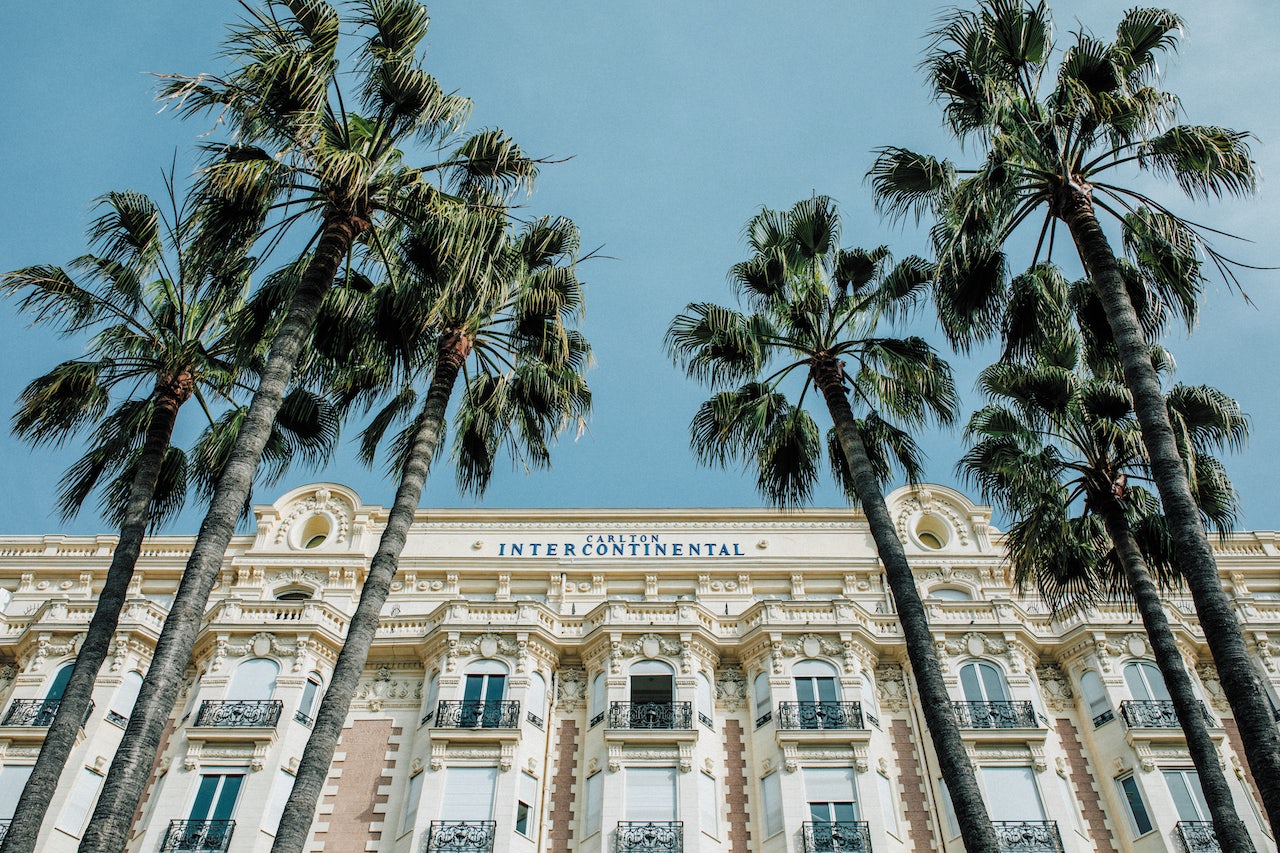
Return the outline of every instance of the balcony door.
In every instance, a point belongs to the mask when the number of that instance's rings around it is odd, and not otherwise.
[[[960,679],[965,701],[986,703],[1009,702],[1010,698],[1002,673],[998,667],[982,661],[971,661],[963,666],[960,671]]]
[[[859,812],[855,790],[852,768],[803,768],[803,779],[810,820],[816,823],[851,823],[859,820]]]
[[[186,827],[180,833],[180,843],[187,843],[186,847],[178,846],[174,849],[211,850],[223,849],[232,829],[231,822],[244,778],[243,771],[202,775],[188,817]]]
[[[251,658],[241,663],[235,670],[226,694],[226,699],[232,701],[260,701],[272,699],[276,685],[276,681],[279,671],[279,666],[275,661],[265,658]]]
[[[1125,665],[1124,671],[1125,679],[1133,699],[1140,701],[1158,701],[1165,702],[1170,701],[1170,696],[1159,669],[1154,663],[1147,661],[1133,661]]]
[[[640,661],[630,668],[630,701],[634,704],[655,704],[670,705],[674,700],[674,672],[668,664],[660,661]]]
[[[801,703],[832,703],[840,701],[840,695],[835,669],[831,664],[816,660],[805,660],[797,663],[793,669],[793,675],[797,701]]]
[[[1180,821],[1207,822],[1212,820],[1207,804],[1204,797],[1197,773],[1193,768],[1163,770],[1163,775],[1173,800]]]
[[[507,680],[507,668],[502,662],[491,660],[480,660],[468,667],[463,687],[463,695],[457,725],[461,727],[494,728],[502,725],[502,706]]]

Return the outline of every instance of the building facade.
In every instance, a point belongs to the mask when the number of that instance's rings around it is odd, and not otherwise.
[[[893,606],[864,519],[848,511],[682,510],[423,511],[413,529],[318,810],[312,851],[556,853],[748,853],[963,850],[918,704]],[[889,502],[924,596],[957,715],[1005,850],[1107,853],[1217,850],[1198,783],[1138,616],[1122,604],[1055,616],[1036,597],[1014,591],[987,508],[941,486],[894,491]],[[135,824],[130,851],[267,851],[388,511],[333,483],[297,489],[256,511],[256,532],[234,539]],[[0,538],[0,818],[11,815],[88,623],[115,538],[50,536]],[[74,851],[128,716],[193,539],[156,536],[145,547],[118,635],[49,816],[41,850]],[[1217,543],[1219,563],[1272,696],[1280,680],[1272,637],[1280,641],[1280,545],[1277,534],[1254,532]],[[1173,595],[1168,609],[1183,655],[1200,689],[1238,809],[1262,850],[1276,851],[1190,601]]]

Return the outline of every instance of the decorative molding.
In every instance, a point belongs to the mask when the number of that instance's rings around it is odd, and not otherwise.
[[[878,667],[875,671],[875,682],[879,704],[882,709],[889,712],[900,712],[906,709],[908,700],[904,671],[899,664],[886,664]]]
[[[1063,712],[1072,707],[1073,692],[1071,688],[1070,681],[1064,672],[1056,663],[1046,663],[1036,667],[1035,671],[1046,706],[1051,710],[1057,712]]]
[[[746,684],[742,670],[735,666],[722,668],[716,675],[715,684],[715,699],[718,705],[729,711],[737,710],[745,705],[746,693]]]

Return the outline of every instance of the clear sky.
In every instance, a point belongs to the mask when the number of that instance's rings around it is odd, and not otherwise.
[[[924,248],[919,229],[879,221],[863,178],[876,146],[893,144],[956,155],[917,69],[925,34],[944,4],[938,0],[861,0],[605,3],[594,0],[439,0],[433,4],[427,67],[442,83],[475,100],[473,128],[501,126],[535,155],[568,160],[545,168],[527,205],[531,212],[570,215],[581,227],[586,245],[608,256],[581,267],[588,289],[587,330],[599,363],[589,376],[597,407],[588,433],[556,448],[553,472],[501,471],[483,504],[497,507],[758,506],[752,479],[741,472],[700,469],[687,447],[687,424],[706,391],[683,378],[660,350],[665,327],[689,300],[729,301],[724,273],[745,256],[741,227],[761,206],[784,207],[817,191],[840,200],[846,245],[889,245],[899,257]],[[210,123],[157,112],[152,73],[215,71],[224,24],[240,12],[230,0],[42,3],[10,0],[0,36],[0,112],[7,128],[0,176],[0,269],[67,261],[80,253],[93,198],[113,188],[161,193],[161,172],[176,155],[180,177],[195,167],[194,145]],[[1179,201],[1172,187],[1159,192],[1191,217],[1254,241],[1221,246],[1255,264],[1280,266],[1276,198],[1280,19],[1264,0],[1174,0],[1189,26],[1181,51],[1168,65],[1167,83],[1183,100],[1189,120],[1251,130],[1264,182],[1258,198],[1205,205]],[[1280,529],[1280,429],[1277,271],[1244,276],[1252,307],[1220,285],[1210,289],[1198,330],[1169,339],[1184,382],[1212,382],[1238,397],[1254,419],[1251,445],[1228,464],[1244,499],[1248,528]],[[65,526],[51,512],[57,479],[73,455],[37,449],[0,437],[0,533],[89,532],[104,529],[92,509]],[[80,346],[28,328],[10,303],[0,306],[0,409],[7,418],[23,385]],[[278,486],[257,491],[262,502],[299,483],[325,478],[354,485],[366,502],[390,504],[394,483],[357,465],[347,440],[338,459],[322,472],[295,470]],[[1110,33],[1127,2],[1054,3],[1058,28]],[[961,439],[957,431],[923,435],[929,480],[952,485]],[[423,506],[459,506],[451,473],[438,465]],[[967,409],[977,404],[971,385],[983,357],[952,357]],[[194,533],[201,513],[193,506],[170,529]],[[913,330],[939,341],[933,322],[923,317]],[[827,486],[817,502],[835,506],[842,497]],[[198,428],[194,409],[184,429]]]

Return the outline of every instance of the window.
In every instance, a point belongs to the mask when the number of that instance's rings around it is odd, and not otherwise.
[[[539,673],[535,672],[530,677],[527,698],[527,711],[542,719],[546,715],[546,700],[547,686],[545,678]]]
[[[96,801],[103,778],[102,775],[88,768],[82,768],[66,804],[56,824],[57,828],[62,830],[73,836],[78,837],[82,834],[88,817]]]
[[[716,781],[714,777],[705,773],[698,773],[698,792],[700,811],[700,827],[702,831],[713,837],[718,837],[718,820],[719,806],[716,795]]]
[[[426,706],[423,722],[430,720],[437,711],[437,707],[439,688],[439,673],[434,671],[428,684]]]
[[[663,662],[654,660],[645,660],[633,664],[630,669],[630,701],[634,704],[671,704],[674,699],[674,671],[671,666]]]
[[[492,820],[494,792],[498,771],[497,767],[454,767],[446,768],[444,792],[441,802],[440,819],[450,821],[485,821]]]
[[[297,713],[307,719],[299,721],[309,725],[314,717],[314,711],[322,684],[321,677],[318,673],[312,672],[305,683],[302,696]]]
[[[1001,670],[994,665],[981,661],[972,661],[965,664],[960,671],[960,679],[965,701],[989,703],[1010,701]]]
[[[972,596],[967,590],[952,588],[940,588],[929,591],[927,598],[937,600],[960,601],[968,601],[972,600]]]
[[[421,800],[423,781],[425,775],[422,771],[410,777],[408,782],[404,810],[400,830],[401,834],[411,831],[416,824],[419,806]]]
[[[7,764],[0,768],[0,820],[11,820],[15,811],[19,797],[32,771],[32,765],[13,765]]]
[[[586,801],[584,823],[584,836],[589,836],[600,831],[603,793],[602,787],[603,773],[597,772],[586,779]]]
[[[209,849],[220,849],[227,841],[232,828],[227,824],[232,818],[244,777],[244,772],[229,772],[202,775],[190,810],[186,827],[187,838],[178,840],[177,849],[201,849],[194,844],[203,843]]]
[[[52,680],[44,698],[46,702],[60,701],[64,693],[74,667],[74,661],[63,665],[57,672]]]
[[[755,677],[753,693],[754,697],[756,723],[757,727],[768,721],[772,713],[770,684],[767,673],[760,673]]]
[[[1124,672],[1125,679],[1133,699],[1141,701],[1169,701],[1170,697],[1159,669],[1154,663],[1147,661],[1133,661],[1125,665]]]
[[[860,676],[860,698],[863,712],[871,723],[878,727],[879,723],[878,719],[880,712],[878,706],[878,698],[876,688],[871,676],[868,672],[863,671]]]
[[[298,601],[309,600],[313,598],[312,594],[309,591],[300,589],[287,589],[277,593],[275,597],[277,601]]]
[[[803,768],[803,779],[810,820],[821,823],[846,823],[860,820],[855,789],[853,770],[849,768]]]
[[[673,766],[653,768],[625,768],[625,819],[629,821],[669,821],[677,819],[676,770]]]
[[[1117,778],[1116,782],[1127,805],[1132,829],[1136,837],[1151,831],[1153,827],[1135,777],[1130,773]]]
[[[779,773],[775,771],[761,778],[761,785],[764,816],[765,836],[769,837],[783,830],[783,814]]]
[[[796,663],[793,670],[797,701],[804,703],[836,702],[840,700],[835,668],[831,664],[816,660],[804,660]]]
[[[536,838],[537,832],[537,780],[527,772],[521,772],[519,782],[520,786],[517,804],[516,831],[526,836]]]
[[[13,592],[7,589],[0,588],[0,613],[6,612],[9,605],[12,601],[13,596]]]
[[[590,724],[594,725],[595,721],[603,716],[605,710],[607,687],[605,673],[601,672],[594,677],[591,688],[589,714]]]
[[[710,728],[713,724],[714,712],[713,686],[710,679],[705,672],[698,672],[698,711],[701,721]]]
[[[279,666],[275,661],[264,658],[251,658],[241,663],[236,669],[231,680],[226,696],[227,700],[267,700],[273,698]]]
[[[950,796],[949,791],[944,779],[939,776],[938,780],[941,797],[947,817],[948,823],[948,837],[953,837],[959,834],[958,820],[955,813],[954,804]]]
[[[278,829],[281,818],[294,784],[295,777],[281,768],[277,773],[277,781],[271,792],[270,797],[261,818],[261,827],[274,835]]]
[[[499,702],[503,699],[507,674],[507,666],[497,661],[479,661],[468,667],[464,686],[463,701],[469,703],[482,703]]]
[[[1212,820],[1196,771],[1190,768],[1184,769],[1167,769],[1162,772],[1172,797],[1180,820],[1187,821],[1208,821]]]
[[[125,673],[113,699],[107,719],[116,724],[122,726],[126,725],[135,703],[143,681],[143,675],[136,671],[130,671]]]
[[[1091,717],[1095,728],[1115,718],[1099,676],[1094,670],[1086,670],[1081,676],[1080,682],[1082,695],[1088,706],[1088,712]]]
[[[883,774],[877,772],[875,776],[882,814],[888,830],[896,836],[899,832],[898,815],[897,808],[893,792],[893,784],[889,778]]]
[[[980,767],[980,778],[991,821],[1045,821],[1045,814],[1037,786],[1035,774],[1031,766],[1014,766],[992,767]]]

